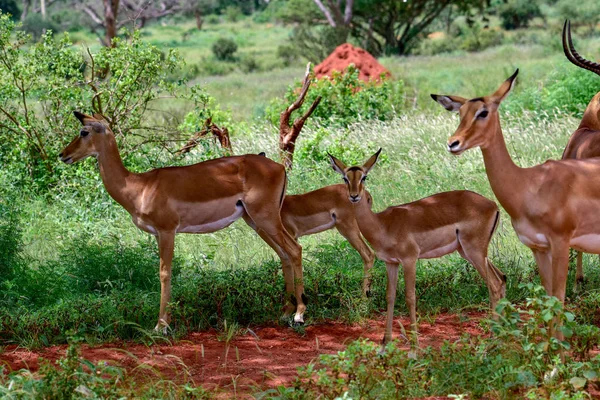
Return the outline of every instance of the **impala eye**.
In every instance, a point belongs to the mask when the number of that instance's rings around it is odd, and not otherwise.
[[[488,115],[488,110],[484,110],[478,114],[476,118],[479,119],[485,119]]]
[[[80,136],[83,137],[87,136],[89,133],[89,132],[85,130],[81,130],[80,132]]]

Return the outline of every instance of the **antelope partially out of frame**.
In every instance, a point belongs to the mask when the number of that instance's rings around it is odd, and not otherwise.
[[[302,248],[283,226],[280,215],[286,189],[286,174],[283,166],[267,158],[257,155],[232,156],[207,161],[188,166],[161,168],[138,174],[128,171],[122,162],[114,135],[105,119],[97,114],[91,116],[74,112],[83,125],[79,135],[61,152],[59,158],[68,165],[90,156],[97,157],[101,178],[109,195],[129,212],[135,225],[142,230],[157,237],[160,256],[161,301],[158,322],[155,329],[165,331],[170,322],[168,307],[171,297],[171,265],[174,249],[174,241],[176,233],[209,233],[225,228],[242,217],[278,255],[281,260],[287,295],[284,311],[287,316],[295,312],[294,321],[301,324],[306,307],[303,298],[303,275],[301,259]],[[296,307],[290,302],[295,295]]]
[[[379,157],[381,149],[363,165],[348,167],[341,161],[330,154],[331,165],[335,171],[342,175],[347,187],[345,200],[353,205],[354,214],[361,233],[374,249],[377,257],[386,263],[387,275],[387,312],[386,329],[383,341],[383,347],[392,339],[392,329],[399,265],[402,264],[404,272],[406,299],[410,315],[413,344],[418,344],[417,336],[416,305],[416,263],[418,259],[435,258],[457,251],[461,256],[475,267],[487,285],[492,309],[505,294],[505,275],[491,263],[487,257],[489,243],[498,223],[499,211],[495,203],[476,193],[469,191],[454,191],[441,193],[406,204],[390,207],[379,213],[372,212],[372,199],[365,189],[365,180]]]
[[[364,270],[363,281],[363,295],[367,296],[370,292],[371,276],[371,270],[374,263],[375,257],[373,252],[362,238],[359,227],[354,216],[353,206],[348,201],[346,185],[339,184],[324,187],[304,194],[292,195],[287,195],[284,200],[281,215],[284,226],[291,235],[296,238],[325,231],[335,227],[341,235],[345,237],[353,248],[357,250],[363,261]]]
[[[585,111],[577,130],[573,132],[562,155],[562,159],[580,159],[591,158],[600,156],[600,92],[598,92],[589,103]],[[600,75],[600,64],[588,60],[582,57],[574,48],[571,35],[570,23],[567,19],[563,28],[562,42],[565,55],[570,62],[579,67],[590,71]],[[582,284],[584,279],[582,263],[582,252],[578,252],[577,254],[575,291]]]
[[[589,253],[600,254],[600,159],[572,160],[553,160],[528,168],[521,168],[514,163],[507,149],[500,124],[498,108],[512,90],[518,70],[491,95],[468,100],[460,96],[432,95],[435,100],[448,110],[460,113],[460,123],[456,131],[447,141],[448,150],[453,154],[458,155],[471,148],[480,147],[490,185],[498,200],[510,216],[513,227],[522,243],[529,247],[533,252],[543,284],[548,295],[555,296],[564,302],[569,260],[569,248]],[[564,336],[559,329],[553,333],[560,339]],[[554,332],[556,325],[556,320],[551,327]]]

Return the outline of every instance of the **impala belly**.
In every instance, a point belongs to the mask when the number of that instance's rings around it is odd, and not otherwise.
[[[428,249],[419,255],[419,259],[436,258],[440,257],[453,252],[457,250],[459,246],[458,240],[455,239],[451,242],[447,244],[443,245],[430,249]]]
[[[208,233],[217,231],[230,225],[242,216],[245,211],[241,202],[237,202],[231,213],[224,213],[225,210],[219,213],[219,219],[211,220],[207,220],[206,222],[198,224],[192,223],[186,223],[188,224],[181,223],[177,229],[176,233]]]
[[[306,230],[298,232],[297,237],[309,235],[325,231],[330,229],[334,227],[336,220],[331,214],[327,213],[322,213],[317,216],[312,216],[305,218],[298,218],[298,226],[306,227]]]
[[[570,246],[574,249],[588,253],[600,254],[600,234],[591,234],[591,233],[571,238]]]

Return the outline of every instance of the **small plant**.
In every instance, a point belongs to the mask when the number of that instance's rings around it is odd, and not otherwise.
[[[212,47],[212,51],[214,55],[218,60],[225,61],[231,61],[235,60],[234,54],[236,53],[238,47],[234,40],[227,38],[221,37],[215,41]]]
[[[230,5],[224,11],[225,16],[228,22],[236,22],[241,19],[243,15],[242,10],[238,7]]]

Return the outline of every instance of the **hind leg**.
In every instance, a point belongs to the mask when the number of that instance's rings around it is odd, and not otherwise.
[[[577,294],[582,288],[584,281],[584,277],[582,263],[582,259],[583,253],[578,251],[576,257],[576,278],[573,290]]]
[[[279,214],[279,208],[261,206],[260,201],[255,204],[245,204],[247,215],[243,216],[245,220],[278,255],[281,260],[287,295],[284,307],[284,315],[289,315],[295,311],[294,322],[299,323],[304,323],[303,317],[306,307],[303,299],[304,293],[302,262],[302,249],[300,245],[284,228]],[[296,298],[297,305],[295,306],[290,302],[292,295]]]
[[[491,310],[494,310],[499,300],[504,296],[505,290],[505,281],[504,274],[495,267],[487,258],[487,253],[489,241],[480,235],[472,235],[459,232],[457,236],[459,244],[458,250],[461,256],[474,266],[485,282],[489,293]]]

